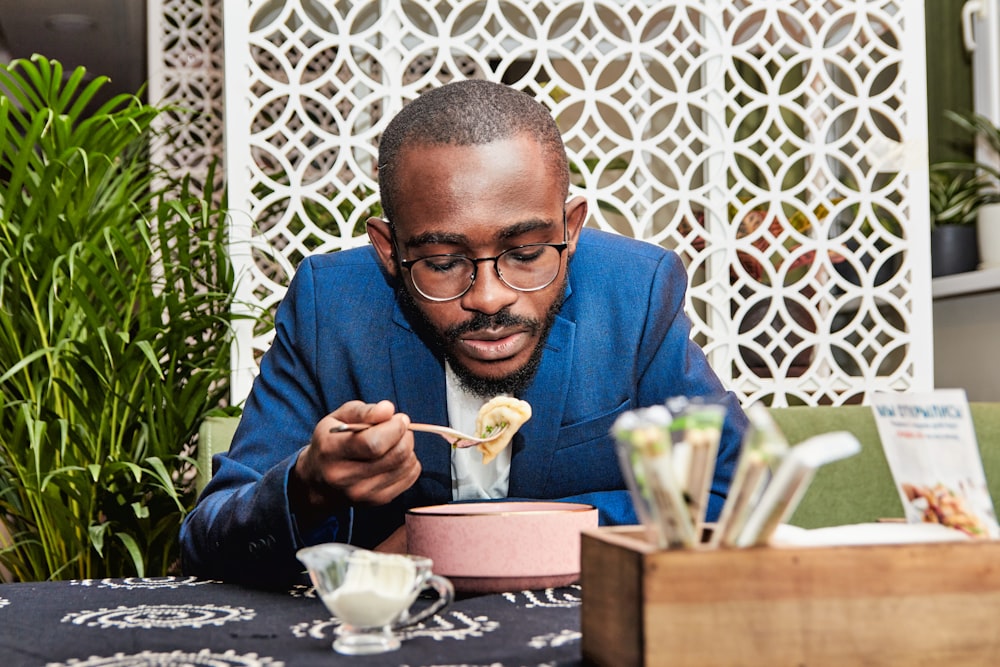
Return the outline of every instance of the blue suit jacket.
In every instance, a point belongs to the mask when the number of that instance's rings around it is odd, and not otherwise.
[[[357,507],[336,516],[310,535],[299,535],[288,506],[286,485],[290,468],[319,420],[348,400],[390,400],[415,422],[448,423],[443,363],[417,336],[397,305],[393,289],[370,246],[307,259],[301,264],[277,313],[274,342],[265,356],[229,453],[215,457],[214,474],[194,511],[187,516],[181,534],[183,565],[189,573],[262,585],[283,585],[303,569],[294,556],[297,547],[323,541],[347,541],[371,548],[403,523],[406,508],[451,501],[450,452],[436,435],[415,433],[415,449],[424,470],[416,484],[386,507]],[[567,298],[547,340],[538,374],[522,397],[533,406],[533,416],[513,438],[509,497],[573,500],[597,505],[602,524],[636,523],[609,429],[623,411],[660,403],[675,395],[724,397],[730,404],[708,513],[717,513],[729,484],[746,420],[732,394],[726,393],[698,347],[690,339],[690,323],[683,311],[686,276],[678,256],[655,245],[585,228],[571,260]]]

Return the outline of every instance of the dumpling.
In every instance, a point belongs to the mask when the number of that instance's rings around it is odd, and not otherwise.
[[[499,396],[492,399],[482,406],[478,414],[476,422],[476,433],[478,437],[489,438],[490,434],[507,425],[506,429],[495,438],[486,441],[477,445],[477,449],[482,452],[484,465],[493,460],[499,452],[505,448],[518,430],[531,416],[531,406],[525,401],[513,397]]]

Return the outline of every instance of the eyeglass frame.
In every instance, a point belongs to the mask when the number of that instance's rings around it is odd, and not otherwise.
[[[394,224],[390,220],[385,220],[390,232],[391,241],[400,267],[411,271],[411,282],[419,294],[430,301],[441,303],[455,300],[467,294],[474,285],[478,274],[478,263],[492,261],[494,270],[498,278],[506,287],[519,292],[529,293],[542,290],[550,286],[559,275],[559,271],[544,285],[528,289],[516,287],[508,283],[499,269],[498,261],[501,256],[520,249],[542,246],[553,247],[559,252],[560,262],[564,251],[568,248],[568,229],[565,209],[563,213],[564,239],[562,243],[533,243],[516,246],[507,249],[495,256],[475,258],[457,253],[444,253],[428,255],[414,259],[404,259],[398,245]],[[440,257],[448,257],[467,260],[472,262],[473,268],[468,285],[457,295],[445,298],[433,297],[424,293],[412,278],[412,266],[421,261]]]

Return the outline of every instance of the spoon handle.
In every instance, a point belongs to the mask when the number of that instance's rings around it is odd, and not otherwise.
[[[500,429],[491,434],[490,438],[480,438],[467,435],[448,427],[421,423],[410,423],[408,430],[427,432],[438,434],[454,446],[460,448],[469,447],[497,437],[505,429]],[[342,423],[330,428],[330,433],[353,432],[359,432],[371,427],[371,424],[357,423]]]

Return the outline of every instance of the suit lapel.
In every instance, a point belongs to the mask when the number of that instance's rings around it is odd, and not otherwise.
[[[553,451],[558,438],[568,389],[575,338],[575,323],[557,316],[549,334],[537,376],[521,398],[532,406],[532,417],[519,431],[512,442],[513,452],[509,493],[510,497],[537,497],[549,476]]]

